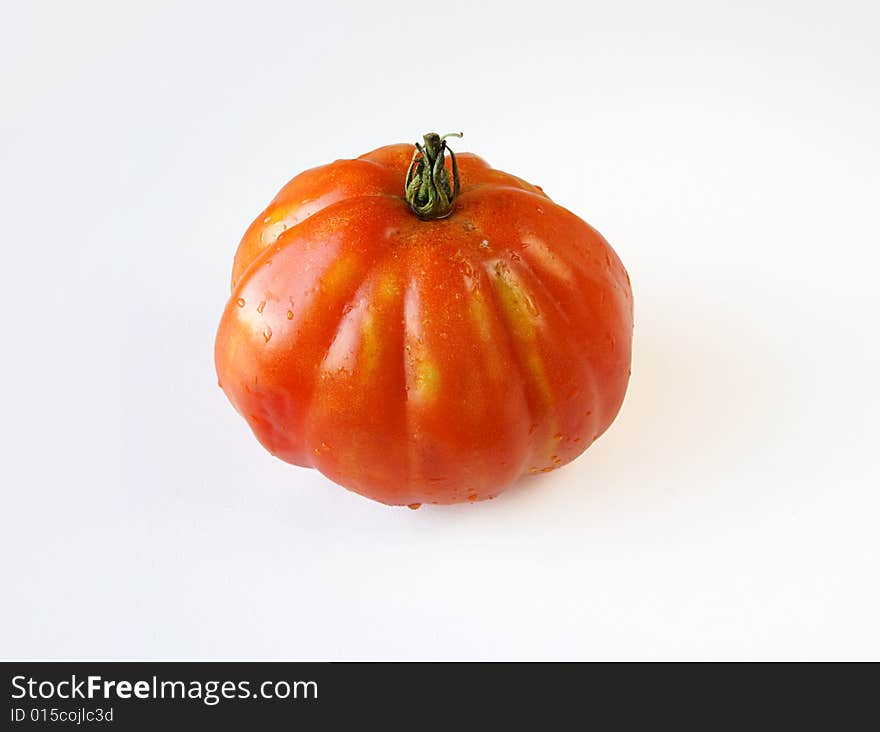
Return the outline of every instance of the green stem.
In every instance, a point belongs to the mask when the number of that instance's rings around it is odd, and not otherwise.
[[[451,136],[462,137],[464,133],[451,133],[441,136],[436,133],[428,133],[423,136],[424,146],[416,142],[413,157],[406,175],[405,190],[406,199],[414,213],[424,220],[432,220],[447,217],[452,211],[454,199],[458,196],[460,189],[460,181],[456,158],[452,150],[447,147],[446,138]],[[451,159],[453,182],[451,187],[445,164],[445,154],[448,150]]]

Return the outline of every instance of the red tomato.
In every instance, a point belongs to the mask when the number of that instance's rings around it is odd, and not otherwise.
[[[216,337],[215,356],[220,385],[262,444],[274,455],[293,464],[316,468],[335,482],[372,499],[394,505],[475,501],[494,497],[523,474],[552,471],[579,456],[612,422],[623,400],[631,367],[632,297],[628,275],[612,248],[596,230],[525,181],[494,169],[473,153],[446,158],[446,142],[432,133],[415,154],[411,144],[388,145],[354,160],[342,160],[301,173],[287,184],[246,232],[234,259],[231,294]]]

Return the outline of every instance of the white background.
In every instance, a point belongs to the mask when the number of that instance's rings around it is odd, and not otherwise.
[[[880,12],[874,2],[540,2],[284,2],[17,3],[5,8],[0,35],[3,271],[2,304],[2,495],[0,655],[5,658],[280,658],[295,659],[522,658],[879,658],[878,289]],[[306,168],[389,144],[461,128],[466,136],[455,144],[535,183],[604,232],[631,273],[636,306],[633,376],[624,407],[610,431],[582,457],[559,473],[522,482],[491,503],[410,511],[377,505],[267,455],[216,386],[212,349],[235,247],[247,225],[287,179]]]

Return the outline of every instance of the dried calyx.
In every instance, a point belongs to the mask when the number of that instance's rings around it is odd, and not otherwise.
[[[460,179],[455,155],[447,146],[446,137],[463,137],[462,133],[449,133],[441,136],[436,133],[428,133],[423,136],[424,144],[416,143],[413,157],[406,175],[405,191],[406,199],[414,213],[424,220],[442,219],[451,213],[454,200],[460,192]],[[452,163],[452,186],[445,165],[445,153],[448,152]]]

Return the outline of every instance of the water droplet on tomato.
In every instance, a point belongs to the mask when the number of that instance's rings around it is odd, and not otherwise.
[[[261,315],[263,311],[266,304],[266,300],[262,300],[257,307],[257,312]]]
[[[271,327],[267,326],[266,326],[263,331],[263,336],[266,343],[268,344],[272,336],[272,332]]]
[[[407,507],[412,510],[416,510],[420,508],[422,504],[420,503],[412,503],[407,505]]]
[[[236,301],[237,306],[241,308],[245,306],[246,302],[243,298],[238,298]]]
[[[289,310],[287,310],[287,318],[288,320],[292,320],[294,316],[294,315],[293,311]]]

